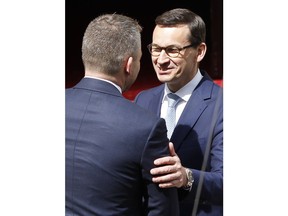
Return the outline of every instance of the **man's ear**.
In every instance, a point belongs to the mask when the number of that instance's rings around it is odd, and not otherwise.
[[[204,57],[206,53],[207,48],[206,44],[202,42],[198,47],[197,49],[198,51],[197,62],[201,62]]]
[[[133,58],[131,57],[129,57],[126,63],[125,68],[125,72],[129,74],[130,75],[132,67]]]

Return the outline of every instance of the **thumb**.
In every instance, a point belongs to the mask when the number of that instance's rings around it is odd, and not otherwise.
[[[169,142],[169,148],[171,156],[176,156],[177,155],[175,151],[174,146],[172,142]]]

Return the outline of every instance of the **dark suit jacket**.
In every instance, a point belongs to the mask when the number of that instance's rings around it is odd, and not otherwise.
[[[183,166],[187,167],[192,169],[194,179],[195,179],[192,190],[188,195],[182,188],[178,190],[180,198],[180,216],[191,216],[197,189],[202,191],[199,202],[197,215],[212,215],[214,216],[223,215],[223,89],[214,83],[205,71],[200,71],[204,76],[194,91],[185,108],[175,128],[171,138],[177,154],[180,158]],[[141,92],[136,96],[135,101],[139,105],[160,116],[161,103],[164,93],[164,84],[160,86]]]
[[[178,215],[177,189],[160,189],[156,184],[152,183],[152,178],[149,171],[153,166],[153,160],[161,156],[165,156],[169,154],[165,122],[160,118],[124,98],[113,85],[104,81],[84,77],[75,87],[66,90],[66,148],[65,152],[66,158],[66,215],[97,216],[130,216],[147,215],[151,216],[168,215],[173,216]],[[143,206],[142,200],[144,196],[145,202]]]

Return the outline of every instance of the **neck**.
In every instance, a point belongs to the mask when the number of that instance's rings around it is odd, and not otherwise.
[[[114,76],[108,75],[104,73],[100,72],[98,72],[92,71],[94,72],[89,71],[85,71],[85,76],[88,76],[102,79],[107,80],[111,82],[112,82],[120,87],[123,92],[123,90],[124,82],[122,78],[117,74]]]

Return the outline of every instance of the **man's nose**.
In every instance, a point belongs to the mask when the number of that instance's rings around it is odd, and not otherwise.
[[[157,61],[159,62],[157,63],[165,63],[169,61],[170,59],[168,55],[167,54],[163,48],[162,51],[161,51],[159,56],[158,57]]]

